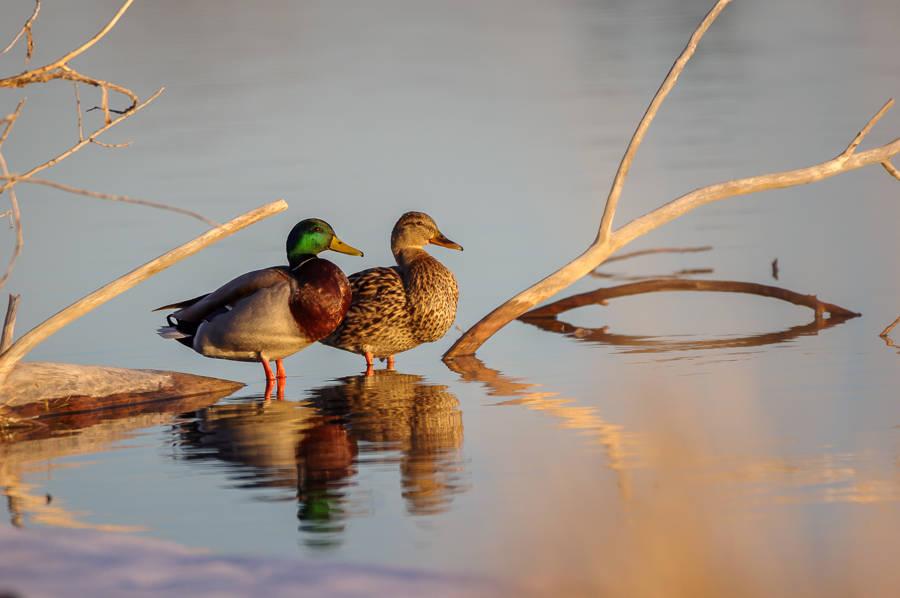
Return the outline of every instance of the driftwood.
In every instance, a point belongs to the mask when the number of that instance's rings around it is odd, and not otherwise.
[[[140,404],[196,395],[215,393],[220,397],[229,395],[245,385],[241,383],[175,372],[39,362],[24,362],[15,365],[4,386],[0,415],[8,420],[31,418],[42,416],[90,412],[115,407],[132,407]]]
[[[854,151],[874,125],[893,104],[892,99],[876,114],[841,154],[827,162],[801,169],[729,181],[698,189],[630,222],[616,231],[612,231],[612,222],[627,173],[645,133],[662,103],[696,49],[701,38],[730,0],[719,0],[697,28],[684,50],[671,69],[638,126],[621,162],[608,196],[596,239],[583,254],[553,274],[507,301],[484,317],[460,337],[444,356],[445,361],[464,355],[471,355],[489,338],[502,327],[587,274],[627,243],[695,208],[713,201],[766,190],[784,188],[817,181],[871,164],[880,164],[893,176],[900,179],[900,173],[889,160],[900,151],[900,138],[881,147],[861,152]]]
[[[285,210],[288,206],[284,200],[279,200],[240,216],[149,262],[103,287],[44,321],[22,337],[0,356],[0,389],[4,390],[4,382],[15,364],[29,351],[42,341],[67,324],[142,281],[229,235],[264,218]]]

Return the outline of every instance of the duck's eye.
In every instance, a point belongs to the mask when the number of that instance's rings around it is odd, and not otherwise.
[[[324,230],[320,227],[315,227],[314,229],[313,227],[313,232],[318,233],[322,232]]]
[[[416,221],[415,224],[419,226],[425,226],[423,222],[421,221]]]

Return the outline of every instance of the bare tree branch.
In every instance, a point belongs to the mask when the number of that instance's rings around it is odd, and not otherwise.
[[[11,346],[13,338],[18,304],[21,296],[9,294],[8,308],[6,314],[2,331],[0,335],[0,355],[4,352]]]
[[[288,206],[284,200],[279,200],[240,216],[149,262],[92,293],[49,318],[24,335],[0,356],[0,389],[13,366],[33,348],[54,333],[74,320],[153,275],[190,256],[221,239],[247,226],[267,217],[285,210]]]
[[[0,87],[23,87],[33,82],[38,81],[40,77],[46,73],[54,70],[67,68],[67,62],[85,51],[91,47],[110,31],[134,0],[127,0],[110,22],[90,40],[79,48],[71,52],[54,62],[39,68],[15,76],[0,80]]]
[[[21,253],[22,247],[24,243],[20,214],[16,195],[14,189],[10,188],[9,193],[11,205],[11,217],[12,225],[16,232],[16,242],[13,253],[7,268],[2,278],[0,278],[0,288],[6,283],[17,260]],[[0,169],[4,176],[9,176],[7,165],[2,153],[2,147],[7,138],[10,131],[18,118],[25,103],[25,98],[18,103],[16,110],[1,121],[6,127],[0,137]]]
[[[894,177],[900,180],[900,170],[893,166],[893,165],[889,159],[881,163],[884,168]]]
[[[870,164],[879,163],[884,164],[900,151],[900,139],[878,148],[859,153],[854,150],[876,122],[893,104],[892,99],[879,111],[841,154],[828,162],[802,169],[735,180],[702,188],[687,194],[627,224],[614,232],[610,232],[613,217],[626,174],[646,130],[666,96],[694,52],[701,37],[730,0],[719,0],[697,28],[684,51],[676,61],[646,112],[622,160],[607,201],[596,239],[583,254],[556,272],[507,301],[484,317],[461,336],[445,354],[443,359],[450,360],[461,355],[471,355],[491,336],[501,328],[527,311],[593,270],[613,253],[634,239],[699,206],[717,200],[766,190],[783,188],[817,181]]]
[[[219,226],[219,223],[192,211],[177,207],[119,195],[104,194],[76,188],[45,179],[30,178],[17,178],[18,184],[27,183],[40,184],[68,192],[106,200],[125,202],[180,213],[197,219],[213,227]],[[0,179],[10,179],[14,177],[2,176]]]
[[[21,37],[23,33],[26,34],[28,47],[27,49],[25,61],[26,65],[30,60],[33,53],[34,47],[31,28],[34,21],[39,13],[41,6],[40,0],[36,0],[36,6],[31,16],[26,22],[23,27],[13,40],[4,50],[0,51],[0,55],[4,54],[14,46]]]
[[[32,169],[25,174],[11,177],[6,184],[0,186],[0,193],[6,190],[24,179],[28,178],[39,172],[56,164],[76,152],[89,143],[90,143],[98,136],[146,106],[158,97],[165,88],[162,88],[146,101],[138,105],[132,110],[100,128],[88,137],[82,140],[76,145],[49,161]]]

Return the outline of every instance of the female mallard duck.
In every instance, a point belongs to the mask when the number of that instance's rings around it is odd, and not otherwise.
[[[343,321],[330,335],[321,340],[323,344],[366,356],[368,371],[372,369],[374,357],[387,358],[389,368],[393,367],[395,354],[411,349],[423,343],[437,341],[447,332],[455,319],[458,297],[458,289],[455,277],[450,271],[423,249],[427,243],[460,250],[464,248],[444,237],[431,217],[421,212],[408,212],[401,217],[394,227],[391,236],[391,247],[397,266],[372,268],[351,275],[352,298],[349,310]]]
[[[347,278],[337,265],[316,256],[326,249],[351,255],[363,256],[361,252],[339,240],[331,226],[319,219],[307,219],[296,224],[288,236],[286,246],[289,265],[272,267],[247,273],[236,278],[211,293],[193,299],[155,309],[179,309],[166,317],[169,325],[158,330],[161,337],[174,339],[207,357],[243,361],[260,361],[264,368],[269,389],[276,378],[267,362],[276,361],[278,380],[286,377],[282,359],[303,349],[332,332],[342,320],[350,305],[351,289]]]

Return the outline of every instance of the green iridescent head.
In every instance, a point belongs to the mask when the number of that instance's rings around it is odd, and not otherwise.
[[[295,267],[311,256],[317,256],[321,251],[330,250],[350,255],[363,256],[362,252],[344,243],[337,237],[329,224],[319,219],[306,219],[295,225],[288,236],[286,244],[287,256],[291,268]]]

